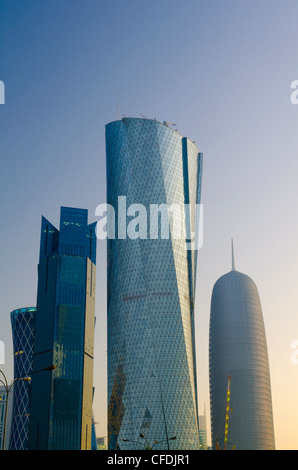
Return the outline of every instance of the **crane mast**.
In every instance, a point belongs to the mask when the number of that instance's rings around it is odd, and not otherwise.
[[[227,450],[228,444],[229,421],[229,419],[231,410],[230,405],[231,382],[231,376],[229,376],[228,379],[227,391],[226,400],[226,404],[225,423],[224,444],[224,446],[223,450]],[[216,440],[216,450],[221,450],[221,449],[219,445],[218,440]],[[235,444],[232,448],[233,451],[235,448]]]
[[[229,421],[230,407],[230,394],[231,380],[231,376],[229,376],[228,379],[227,393],[226,406],[225,425],[224,444],[224,450],[226,450],[227,449],[228,441]]]

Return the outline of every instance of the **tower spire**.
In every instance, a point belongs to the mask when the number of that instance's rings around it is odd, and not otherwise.
[[[235,265],[234,250],[233,241],[233,237],[231,241],[232,251],[232,271],[236,271]]]

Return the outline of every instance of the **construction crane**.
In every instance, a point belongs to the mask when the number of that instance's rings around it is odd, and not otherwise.
[[[228,440],[229,422],[230,406],[230,394],[231,380],[231,376],[228,377],[227,396],[226,407],[225,426],[224,445],[224,450],[228,449],[227,448]]]
[[[176,126],[177,124],[171,122],[163,121],[163,124],[167,126],[168,127],[170,125]]]
[[[231,384],[231,376],[229,376],[228,379],[227,391],[226,404],[225,424],[224,443],[224,450],[227,450],[228,442],[229,423],[231,407],[230,409],[230,404]],[[219,445],[217,440],[216,443],[216,448],[217,450],[221,450],[221,449]],[[235,448],[235,444],[232,449],[233,451]]]

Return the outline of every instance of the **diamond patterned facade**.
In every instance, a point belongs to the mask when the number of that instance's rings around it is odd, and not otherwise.
[[[230,407],[227,449],[231,449],[234,445],[237,450],[274,450],[275,446],[269,363],[264,323],[258,291],[254,281],[247,276],[233,269],[218,280],[213,289],[211,305],[209,359],[212,439],[213,448],[216,449],[216,442],[223,449],[225,430],[225,414],[227,395],[228,376],[231,376],[230,395]]]
[[[144,434],[148,442],[159,440],[154,449],[199,449],[194,320],[194,305],[197,257],[197,250],[186,250],[188,229],[195,233],[199,223],[195,208],[200,202],[203,157],[194,144],[166,125],[154,120],[131,118],[125,118],[108,124],[106,128],[107,178],[107,201],[115,210],[117,218],[114,238],[108,238],[108,429],[110,449],[143,449],[139,433]],[[169,237],[162,236],[160,221],[158,240],[149,236],[149,214],[153,204],[166,204],[168,209],[175,204],[181,208],[190,206],[190,215],[182,211],[182,237],[174,237],[172,224]],[[139,237],[123,237],[119,227],[128,226],[132,219],[120,210],[119,196],[125,196],[129,215],[140,204],[145,207],[148,218],[146,234],[140,228]],[[176,435],[176,440],[167,440]]]
[[[21,308],[11,312],[11,320],[13,341],[14,357],[14,378],[24,377],[32,372],[32,362],[35,334],[36,308]],[[30,383],[23,381],[18,381],[14,384],[13,391],[13,406],[9,450],[27,450],[28,442],[29,420]]]

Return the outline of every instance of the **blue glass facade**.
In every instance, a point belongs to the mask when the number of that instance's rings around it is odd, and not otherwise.
[[[36,307],[32,308],[23,308],[15,310],[11,313],[11,320],[14,355],[14,379],[28,375],[32,372],[33,365],[32,361],[35,335]],[[13,405],[9,450],[27,450],[28,446],[28,439],[30,410],[29,405],[31,384],[23,381],[18,381],[14,384],[13,391]]]
[[[234,445],[237,450],[274,450],[275,446],[269,363],[264,323],[258,290],[253,280],[246,275],[233,269],[218,280],[213,288],[211,305],[209,357],[212,445],[215,450],[217,441],[220,448],[224,448],[225,422],[225,415],[227,395],[228,377],[231,376],[230,393],[230,406],[227,449],[231,449]]]
[[[38,371],[53,364],[57,367],[54,371],[33,372],[32,383],[30,418],[29,449],[50,449],[74,450],[91,448],[93,381],[93,360],[94,346],[96,250],[95,224],[88,225],[88,210],[62,207],[60,217],[60,232],[43,217],[41,227],[40,256],[38,270],[37,317],[33,364],[34,371]]]
[[[199,449],[194,322],[194,304],[196,275],[197,251],[185,249],[189,230],[196,231],[198,224],[195,208],[200,202],[202,170],[202,155],[194,144],[166,125],[155,120],[125,118],[106,125],[107,185],[107,201],[115,210],[117,217],[115,228],[115,238],[108,238],[108,432],[110,449],[143,449],[140,433],[144,434],[148,442],[161,441],[155,449]],[[152,205],[166,204],[168,208],[175,204],[182,208],[182,235],[179,239],[175,236],[171,225],[170,237],[163,236],[161,220],[158,224],[159,234],[157,240],[150,236],[149,217],[146,235],[143,230],[135,237],[123,237],[123,225],[127,228],[132,219],[121,212],[119,196],[125,196],[127,208],[133,209],[133,204],[141,204],[149,215]],[[184,210],[184,204],[191,204],[188,215]],[[175,435],[177,440],[166,441]]]

